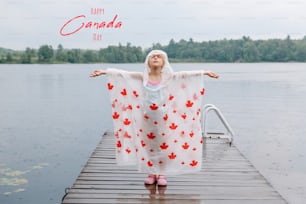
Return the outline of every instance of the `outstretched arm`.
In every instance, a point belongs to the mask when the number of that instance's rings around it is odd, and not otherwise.
[[[101,75],[105,75],[107,73],[106,70],[96,70],[92,72],[90,76],[91,77],[97,77]]]
[[[204,71],[204,75],[206,75],[212,78],[217,78],[215,79],[219,78],[219,75],[213,72],[208,70],[209,71]]]
[[[128,76],[138,79],[142,79],[142,73],[138,72],[133,72],[122,70],[116,69],[110,68],[112,69],[100,70],[96,70],[91,73],[90,77],[96,77],[107,74],[114,75],[114,74],[116,75],[120,74],[118,75],[126,74]]]

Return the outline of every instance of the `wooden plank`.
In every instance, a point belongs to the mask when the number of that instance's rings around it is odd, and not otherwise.
[[[221,139],[206,139],[203,148],[203,166],[201,171],[197,173],[174,176],[168,176],[168,187],[160,187],[153,185],[147,186],[142,183],[147,174],[137,172],[137,166],[120,166],[116,165],[115,152],[115,141],[113,133],[106,133],[89,159],[87,163],[64,199],[62,204],[71,203],[79,204],[92,203],[173,203],[179,204],[184,203],[226,204],[240,203],[253,204],[257,203],[270,204],[282,204],[287,203],[282,197],[242,154],[235,146],[230,147]]]

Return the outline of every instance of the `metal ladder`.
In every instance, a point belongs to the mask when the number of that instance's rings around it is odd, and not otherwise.
[[[213,138],[223,138],[228,139],[230,147],[232,145],[234,136],[234,133],[232,129],[227,121],[221,112],[215,105],[211,104],[206,104],[203,109],[204,109],[202,117],[203,121],[202,122],[202,127],[203,135],[204,137]],[[207,132],[207,127],[206,129],[207,123],[207,116],[209,111],[214,111],[226,129],[227,131],[227,133],[217,133]]]

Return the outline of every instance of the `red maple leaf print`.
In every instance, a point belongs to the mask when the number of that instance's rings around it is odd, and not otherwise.
[[[197,166],[198,162],[199,161],[193,160],[192,161],[190,164],[190,166],[194,167]]]
[[[172,130],[175,130],[178,126],[174,123],[173,123],[168,127]]]
[[[113,119],[118,119],[120,115],[116,112],[114,112],[113,117],[112,115]]]
[[[158,106],[154,103],[150,105],[150,109],[153,110],[157,110],[158,108]]]
[[[198,149],[195,147],[191,150],[196,151]]]
[[[204,95],[205,91],[205,89],[203,87],[201,91],[200,90],[201,95]]]
[[[174,96],[170,94],[169,97],[170,102],[174,97]]]
[[[146,145],[144,141],[145,140],[141,140],[141,143],[142,147],[145,147]]]
[[[133,137],[127,133],[129,132],[125,132],[124,134],[124,138],[132,139],[131,138]]]
[[[151,133],[147,134],[147,137],[150,139],[155,139],[155,136],[153,132],[149,132]]]
[[[173,151],[172,153],[168,155],[169,159],[173,160],[174,159],[176,158],[176,155]]]
[[[116,106],[116,102],[115,100],[112,104],[112,108],[115,108]]]
[[[137,105],[136,108],[139,109],[140,109],[140,105]]]
[[[201,111],[201,109],[199,108],[196,113],[198,116],[200,115]]]
[[[164,142],[161,146],[160,144],[160,148],[163,150],[166,150],[169,146]]]
[[[117,142],[117,148],[121,148],[122,146],[121,141],[119,139]]]
[[[186,163],[183,161],[180,163],[183,165]]]
[[[167,121],[168,117],[168,115],[166,113],[164,117],[163,116],[164,121]]]
[[[151,167],[153,166],[153,163],[150,161],[148,161],[147,164],[150,168]]]
[[[199,99],[198,98],[197,94],[195,93],[194,92],[193,99],[195,100]]]
[[[128,148],[127,147],[125,151],[129,154],[131,153],[131,150]]]
[[[187,116],[186,113],[184,113],[180,116],[184,119],[186,119]]]
[[[189,148],[189,145],[186,141],[183,146],[182,144],[182,148],[186,150]]]
[[[159,161],[159,164],[162,165],[163,163],[163,161]]]
[[[125,88],[121,91],[121,94],[124,96],[128,95],[127,94],[127,92]]]
[[[189,108],[193,106],[193,102],[189,100],[186,102],[186,107]]]
[[[125,108],[128,109],[132,110],[132,108],[133,110],[132,105],[129,105]]]
[[[190,137],[192,138],[194,136],[194,132],[192,130],[189,134]]]
[[[125,118],[125,120],[123,122],[124,125],[130,125],[131,123],[131,121],[127,118]]]
[[[144,116],[145,119],[149,119],[149,117],[146,113]]]
[[[110,83],[106,84],[108,85],[108,90],[112,90],[114,86]]]
[[[134,90],[133,93],[134,96],[137,97],[139,96],[137,92],[137,91]]]
[[[154,125],[158,125],[158,122],[156,121],[154,121]]]

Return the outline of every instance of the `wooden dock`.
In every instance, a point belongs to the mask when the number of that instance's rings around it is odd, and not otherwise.
[[[115,141],[113,133],[105,133],[101,141],[98,145],[73,185],[68,190],[62,202],[64,204],[116,203],[131,203],[135,204],[142,203],[185,204],[189,203],[196,204],[236,204],[240,203],[247,204],[283,204],[287,202],[269,183],[240,152],[235,146],[229,146],[223,139],[207,139],[203,147],[203,166],[200,172],[190,175],[190,174],[174,176],[168,176],[168,187],[159,187],[154,185],[146,186],[143,184],[144,178],[148,175],[138,172],[136,167],[117,166],[115,159]]]

